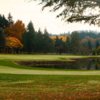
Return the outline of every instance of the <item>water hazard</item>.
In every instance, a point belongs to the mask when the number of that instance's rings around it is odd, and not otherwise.
[[[62,61],[18,61],[20,62],[17,61],[18,64],[28,66],[42,68],[50,68],[65,69],[72,69],[87,70],[100,70],[100,58],[86,58],[82,59],[72,59],[72,61],[64,61],[66,60]]]

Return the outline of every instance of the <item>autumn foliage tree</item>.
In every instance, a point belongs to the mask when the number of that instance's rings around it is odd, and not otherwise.
[[[13,52],[18,53],[21,48],[23,48],[23,45],[20,41],[20,40],[14,37],[9,37],[11,36],[7,37],[6,37],[5,41],[6,40],[5,46],[6,44],[6,53],[9,53],[10,50],[10,53],[15,53]]]
[[[25,31],[25,26],[22,21],[18,20],[18,21],[15,22],[17,23],[12,24],[8,27],[5,29],[5,32],[8,37],[11,36],[9,37],[14,37],[20,40],[22,40],[22,36]]]
[[[22,48],[23,46],[23,44],[19,41],[21,40],[16,39],[18,38],[12,37],[6,37],[6,46],[10,48]]]

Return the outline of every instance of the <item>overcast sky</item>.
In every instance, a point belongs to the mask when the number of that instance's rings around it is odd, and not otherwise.
[[[42,11],[41,8],[43,6],[37,5],[39,4],[33,1],[34,2],[27,2],[31,0],[0,0],[0,14],[4,14],[7,18],[9,11],[13,17],[14,22],[15,21],[19,19],[23,21],[27,27],[27,25],[31,20],[33,23],[35,28],[38,30],[38,28],[41,28],[41,30],[44,30],[45,27],[50,33],[56,34],[63,33],[76,30],[92,30],[96,31],[96,30],[100,31],[100,29],[94,26],[89,26],[88,24],[84,25],[79,24],[75,23],[71,24],[68,24],[64,22],[59,19],[56,18],[56,14],[52,12],[51,14],[48,10],[46,10]]]

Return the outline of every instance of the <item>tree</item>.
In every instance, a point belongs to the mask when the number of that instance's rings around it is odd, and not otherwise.
[[[6,37],[5,41],[6,39],[6,44],[5,44],[7,49],[9,49],[10,53],[16,52],[16,50],[18,54],[18,49],[22,48],[23,46],[24,45],[20,42],[21,41],[14,37]],[[7,52],[8,52],[8,51],[7,50]]]
[[[52,7],[51,11],[55,11],[59,10],[60,13],[56,16],[58,17],[62,16],[63,19],[69,22],[71,22],[78,21],[76,22],[82,21],[87,22],[91,24],[96,24],[100,25],[100,12],[99,14],[100,8],[100,0],[41,0],[41,4],[43,4],[43,9],[46,7]],[[40,0],[36,0],[38,1]]]
[[[82,54],[93,54],[93,50],[95,49],[95,39],[92,38],[88,36],[86,38],[85,36],[82,40],[81,38],[80,45],[81,46],[80,49]]]
[[[11,14],[9,12],[8,17],[9,26],[11,24],[13,24],[13,20]]]
[[[24,50],[29,53],[32,53],[35,49],[35,41],[36,33],[32,22],[29,22],[28,27],[27,25],[27,29],[24,35],[23,36]]]
[[[43,39],[43,52],[45,53],[49,53],[54,51],[54,45],[52,40],[49,35],[48,31],[46,29],[44,30]]]
[[[6,19],[4,15],[2,15],[4,16],[0,15],[0,28],[4,29],[5,28],[9,25],[9,23],[7,19]]]
[[[4,52],[5,46],[5,40],[6,34],[5,36],[4,30],[7,26],[8,28],[9,23],[7,19],[6,19],[4,15],[0,15],[0,52]]]
[[[97,55],[100,55],[100,45],[97,49],[96,47],[96,51],[95,49]]]
[[[96,47],[97,49],[100,45],[100,44],[99,40],[96,40],[96,41],[95,45],[96,43]]]
[[[65,42],[65,52],[70,53],[71,51],[71,41],[70,36],[67,36],[67,38]]]
[[[27,31],[32,33],[35,34],[35,31],[32,21],[30,21],[27,27]]]
[[[24,34],[25,30],[25,26],[23,22],[19,20],[17,21],[15,22],[17,23],[11,24],[10,23],[10,27],[9,25],[5,30],[6,35],[11,37],[15,37],[20,40],[22,40],[22,35]]]
[[[43,52],[43,47],[44,49],[43,44],[44,44],[43,39],[43,34],[41,30],[39,29],[36,36],[36,52]]]
[[[80,40],[79,35],[76,31],[74,32],[72,32],[71,37],[71,52],[75,54],[79,53],[80,44]]]
[[[0,28],[0,52],[3,52],[5,47],[5,35],[2,28]]]
[[[63,43],[62,39],[59,39],[57,35],[55,42],[55,46],[57,54],[58,52],[60,55],[63,51],[64,41]]]
[[[96,54],[100,54],[100,44],[98,39],[96,39],[95,45],[95,49],[93,50],[93,54],[96,55]]]
[[[92,44],[90,40],[88,40],[87,45],[90,52],[91,54],[92,48]]]
[[[21,41],[14,37],[6,37],[6,46],[12,48],[22,48],[23,46],[21,42],[19,42]]]

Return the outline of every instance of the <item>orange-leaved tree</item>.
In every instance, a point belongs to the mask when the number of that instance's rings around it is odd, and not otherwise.
[[[23,46],[23,45],[20,41],[20,40],[14,37],[9,37],[11,36],[7,37],[6,38],[6,47],[13,48],[22,48]]]
[[[5,29],[5,32],[8,38],[10,35],[10,37],[14,37],[20,40],[22,40],[22,35],[24,34],[25,30],[25,26],[23,22],[19,20],[17,21],[15,22],[17,23],[12,24]]]

